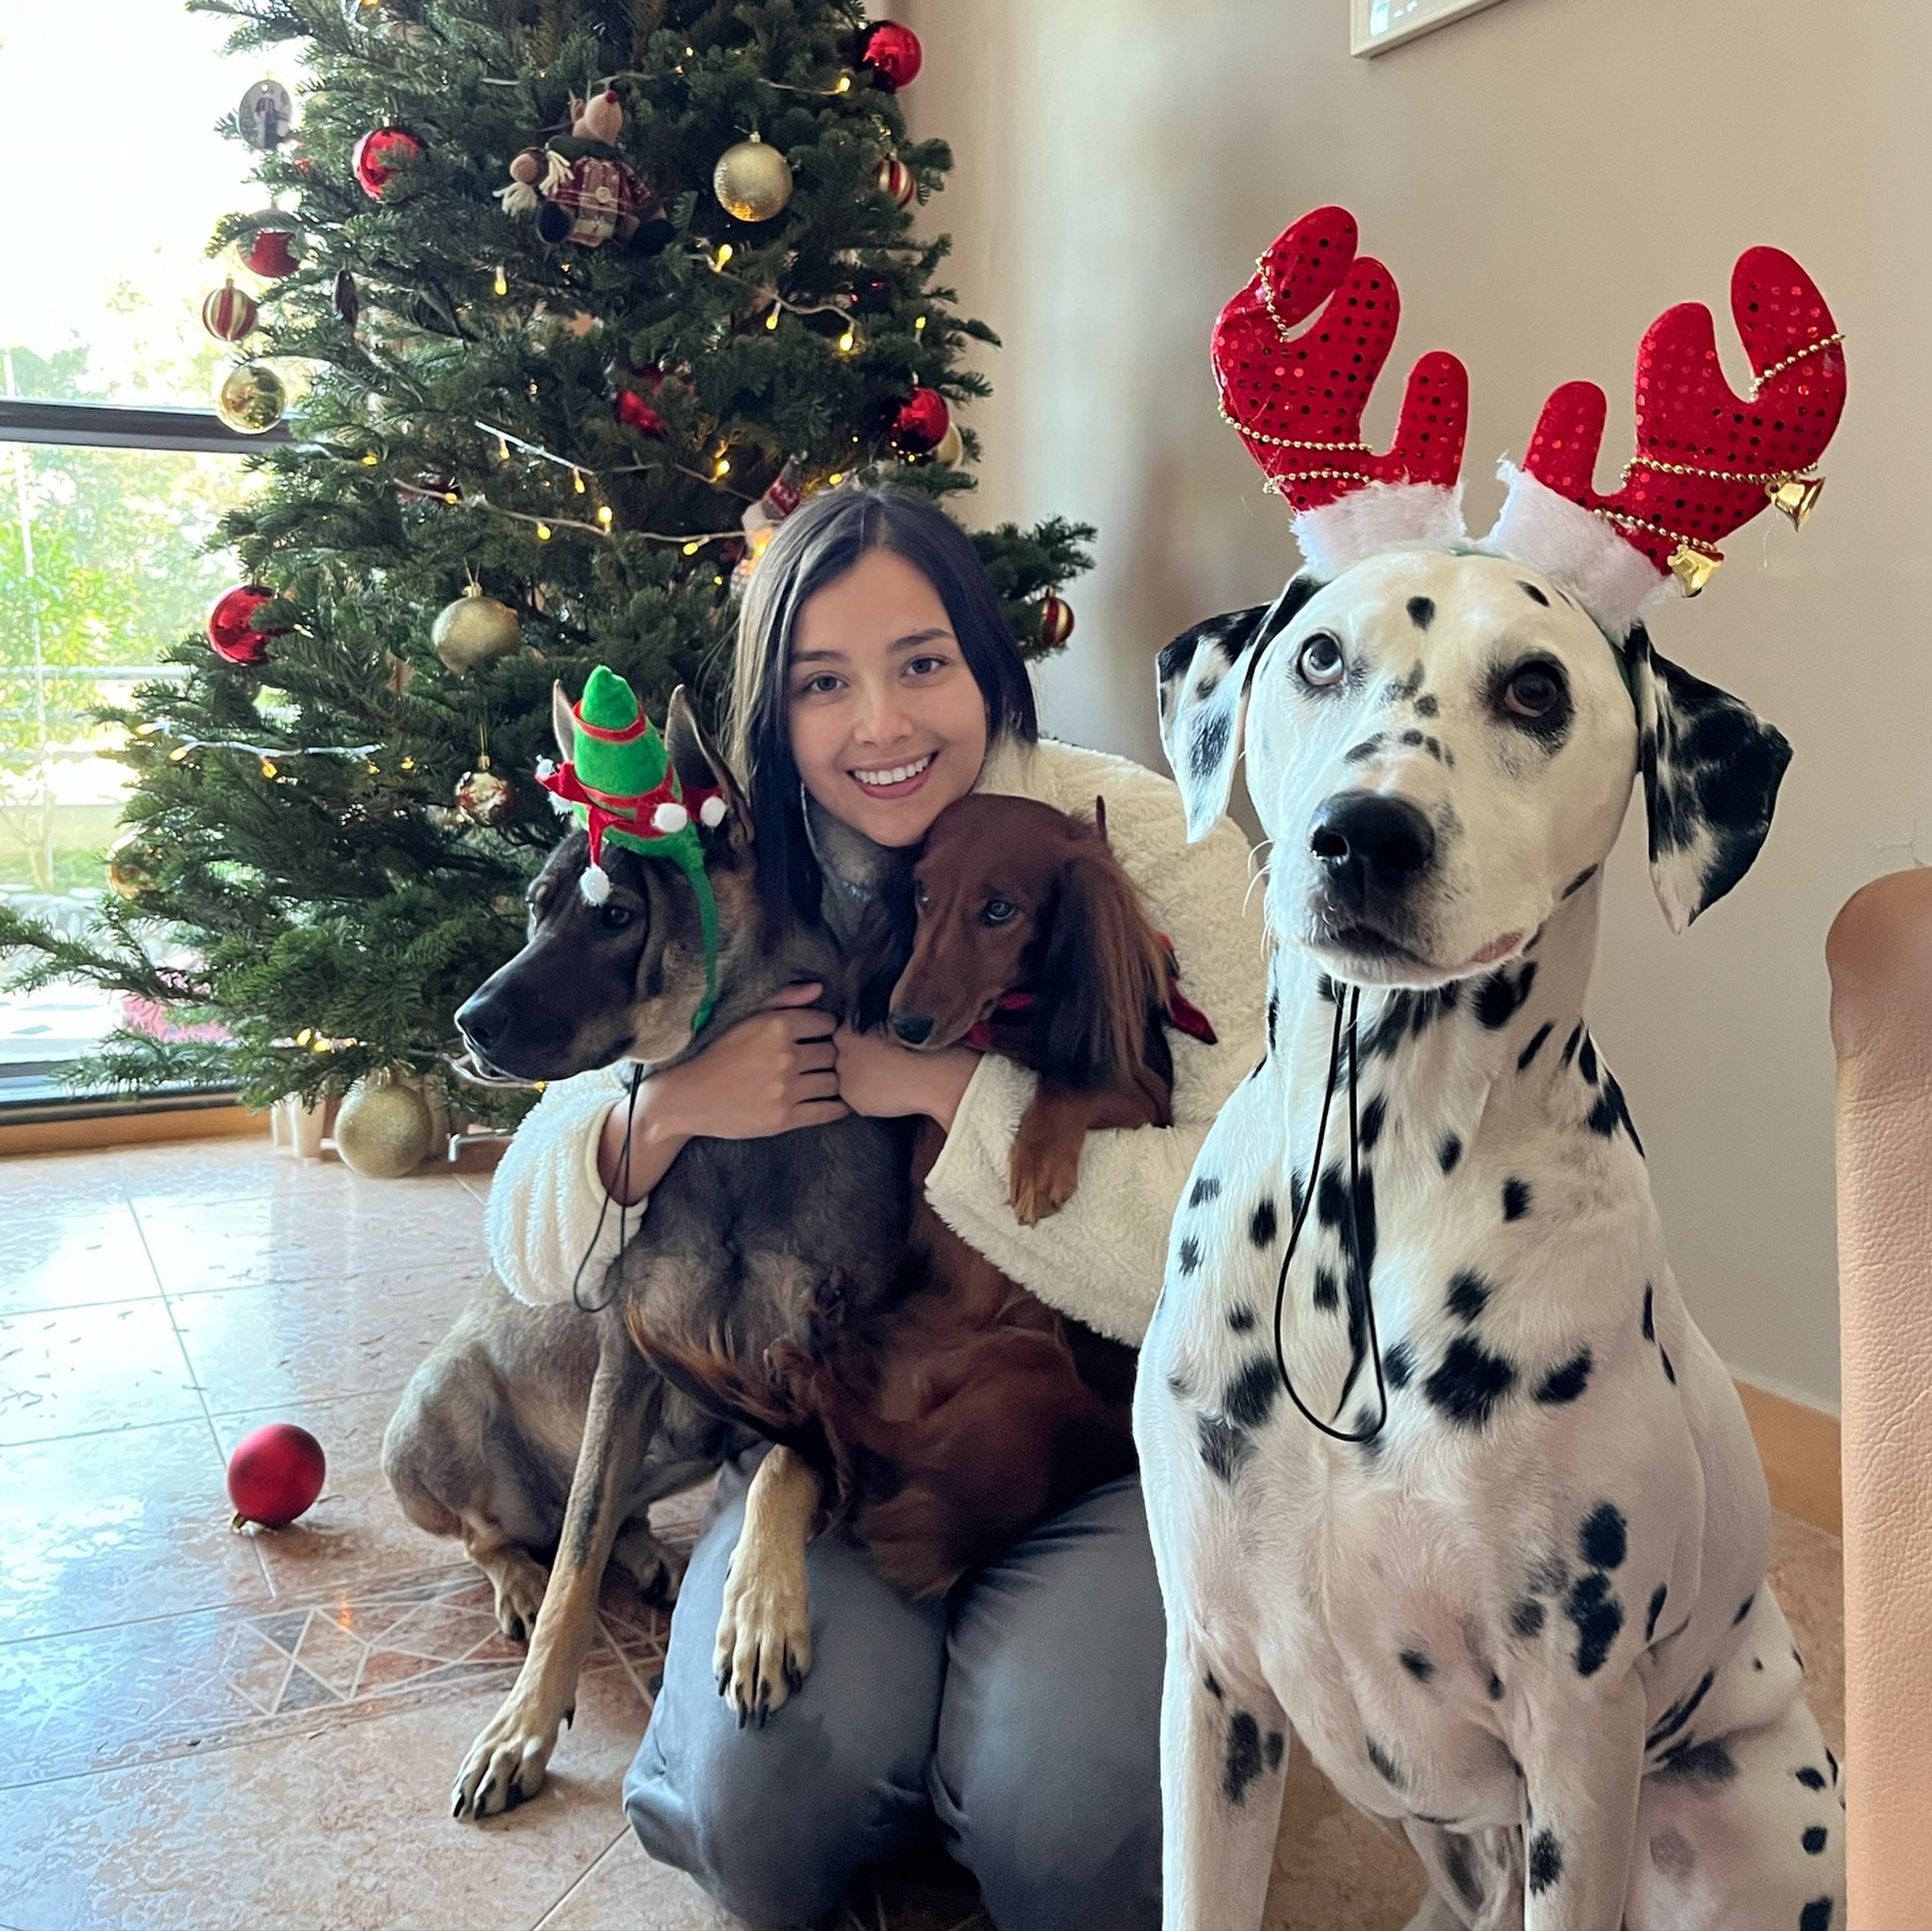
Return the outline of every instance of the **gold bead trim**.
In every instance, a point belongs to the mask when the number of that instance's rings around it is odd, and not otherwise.
[[[1750,399],[1754,401],[1766,383],[1803,359],[1844,343],[1845,338],[1844,331],[1836,331],[1796,351],[1760,373],[1753,381]]]
[[[1283,476],[1267,476],[1263,484],[1264,492],[1285,495],[1289,485],[1311,482],[1334,480],[1360,485],[1369,480],[1358,472],[1325,468],[1294,473]]]
[[[1655,521],[1597,506],[1592,513],[1620,527],[1667,538],[1683,548],[1720,561],[1717,553],[1704,543]]]
[[[1366,442],[1313,439],[1292,439],[1276,436],[1246,425],[1229,413],[1224,401],[1216,404],[1220,419],[1244,436],[1276,448],[1298,449],[1370,452],[1370,446]]]
[[[1696,476],[1721,482],[1754,484],[1772,491],[1794,480],[1810,480],[1803,469],[1756,473],[1736,471],[1670,463],[1639,455],[1624,466],[1621,479],[1627,482],[1632,470],[1640,467],[1669,475]]]

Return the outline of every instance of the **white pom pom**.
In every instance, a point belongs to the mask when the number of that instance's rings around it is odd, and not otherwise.
[[[689,822],[688,814],[684,806],[674,801],[668,800],[658,804],[653,811],[651,821],[655,830],[663,834],[671,835],[683,830]]]
[[[609,877],[599,864],[592,863],[580,876],[580,891],[584,899],[592,906],[602,905],[610,898],[611,887]]]
[[[546,755],[538,758],[535,767],[535,776],[540,780],[545,780],[556,775],[556,767],[554,761]]]
[[[561,816],[568,816],[573,808],[570,801],[554,792],[546,792],[551,809]]]
[[[728,815],[728,808],[722,796],[714,795],[704,800],[700,808],[700,818],[704,825],[709,828],[715,828],[723,822]]]

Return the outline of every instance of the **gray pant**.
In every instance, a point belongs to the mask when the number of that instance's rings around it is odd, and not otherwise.
[[[672,1618],[662,1689],[624,1788],[626,1811],[647,1851],[691,1874],[724,1907],[759,1926],[814,1926],[838,1909],[857,1866],[890,1860],[937,1818],[949,1851],[978,1878],[983,1904],[1002,1931],[1136,1931],[1160,1923],[1159,1710],[1163,1665],[1164,1621],[1138,1481],[1129,1477],[1093,1492],[939,1602],[908,1605],[844,1542],[824,1536],[808,1551],[814,1664],[802,1688],[761,1728],[741,1729],[718,1690],[710,1663],[728,1563],[742,1526],[746,1473],[727,1467]]]

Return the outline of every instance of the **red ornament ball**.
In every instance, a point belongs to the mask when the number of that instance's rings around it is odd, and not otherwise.
[[[661,413],[633,390],[620,387],[616,392],[613,407],[616,419],[628,427],[654,437],[662,437],[666,433],[667,425]]]
[[[304,1513],[321,1494],[327,1470],[323,1450],[314,1436],[294,1424],[266,1425],[248,1434],[237,1446],[228,1464],[226,1483],[238,1524],[246,1521],[271,1528],[283,1527]]]
[[[888,440],[894,450],[902,456],[914,456],[929,453],[944,437],[950,422],[950,410],[944,398],[933,389],[916,386],[909,398],[892,413],[887,432]]]
[[[908,207],[916,197],[918,185],[914,171],[897,156],[888,156],[881,161],[874,177],[875,186],[902,209]]]
[[[895,92],[910,84],[921,69],[922,52],[920,41],[910,28],[888,20],[875,22],[866,30],[859,44],[859,63],[872,72],[876,83],[886,92]]]
[[[417,136],[400,127],[383,126],[366,133],[356,142],[351,155],[352,167],[358,181],[369,197],[380,200],[384,187],[401,165],[421,159],[426,149]]]
[[[251,623],[255,614],[274,600],[274,592],[258,584],[238,587],[225,593],[214,605],[207,621],[207,634],[212,648],[226,661],[239,665],[258,665],[267,657],[267,638],[285,633],[285,628],[259,631]]]
[[[243,266],[250,272],[267,279],[278,278],[293,272],[297,266],[293,251],[294,236],[292,231],[264,228],[256,232],[239,255]]]
[[[217,340],[233,344],[242,341],[256,327],[260,309],[254,299],[230,282],[206,297],[200,311],[202,324],[206,332]]]
[[[1037,635],[1041,645],[1049,649],[1060,647],[1068,641],[1075,629],[1075,617],[1071,606],[1056,593],[1049,592],[1041,602]]]

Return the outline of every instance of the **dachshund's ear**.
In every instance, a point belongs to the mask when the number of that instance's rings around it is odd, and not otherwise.
[[[1305,572],[1291,580],[1271,605],[1251,607],[1208,620],[1176,638],[1160,651],[1157,662],[1160,730],[1163,748],[1182,794],[1189,840],[1197,841],[1222,817],[1228,806],[1235,763],[1239,757],[1250,684],[1264,648],[1322,585]]]
[[[850,993],[847,1008],[848,1023],[860,1033],[874,1030],[886,1023],[893,993],[910,959],[916,938],[916,917],[910,868],[896,868],[870,899],[848,949]]]
[[[1735,697],[1695,677],[1654,653],[1640,624],[1634,627],[1624,647],[1638,712],[1640,764],[1648,811],[1649,857],[1654,887],[1672,931],[1680,932],[1742,878],[1768,836],[1778,789],[1792,754],[1788,740]]]
[[[1112,1088],[1130,1081],[1142,1050],[1150,1002],[1156,999],[1154,973],[1159,942],[1148,926],[1126,873],[1104,846],[1090,844],[1070,857],[1060,869],[1047,942],[1036,980],[1031,1058],[1036,1071],[1063,1086],[1086,1092]]]

